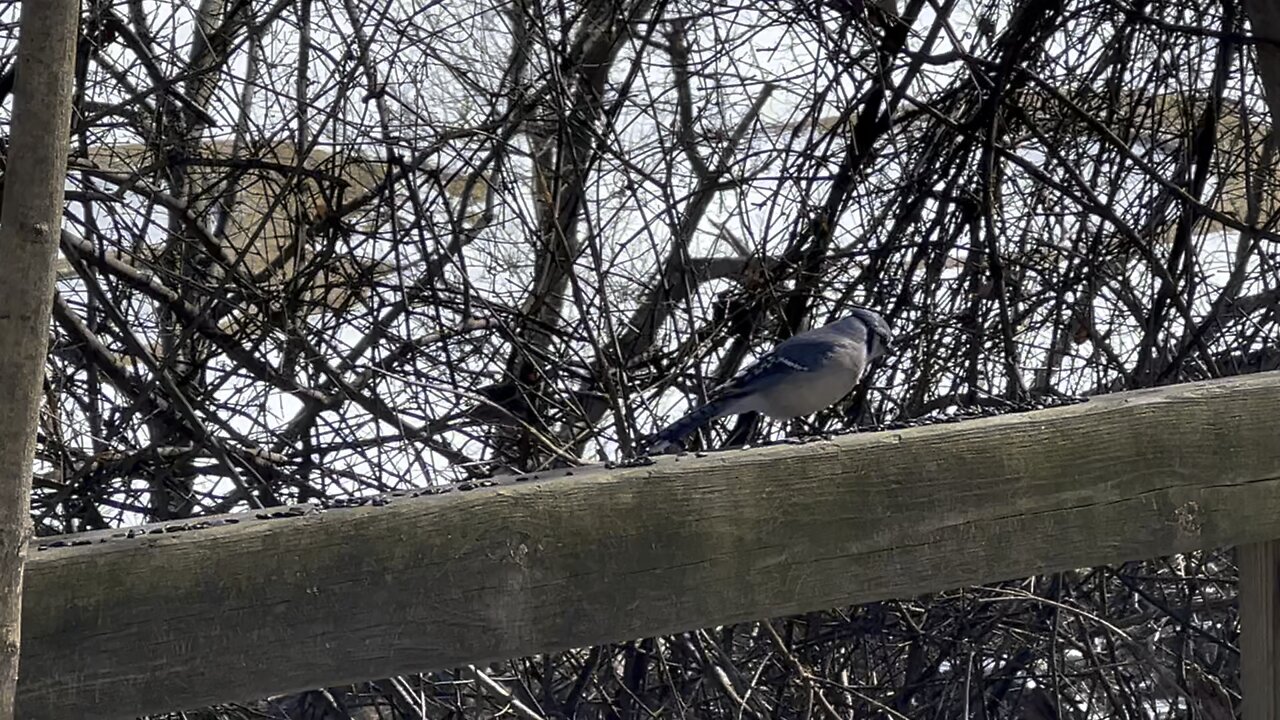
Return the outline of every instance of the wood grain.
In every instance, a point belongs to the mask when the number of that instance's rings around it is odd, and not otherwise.
[[[842,437],[835,440],[660,460],[649,467],[582,470],[571,476],[275,520],[249,521],[204,530],[118,539],[34,552],[28,567],[20,703],[22,718],[123,717],[735,622],[1202,548],[1280,538],[1280,373],[1107,396],[1076,406],[969,422]]]
[[[1241,631],[1242,720],[1277,720],[1280,716],[1280,540],[1241,546],[1236,552],[1240,572],[1239,595]]]

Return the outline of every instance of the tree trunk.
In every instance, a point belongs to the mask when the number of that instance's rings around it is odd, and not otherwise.
[[[0,479],[0,720],[13,719],[20,639],[22,580],[30,531],[29,499],[54,279],[54,266],[62,215],[79,1],[75,0],[44,0],[23,3],[11,132],[0,226],[0,385],[0,457],[3,461]]]

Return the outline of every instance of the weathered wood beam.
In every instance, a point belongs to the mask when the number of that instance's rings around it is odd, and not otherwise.
[[[1280,539],[1280,372],[1103,397],[1075,406],[976,421],[850,436],[828,441],[664,459],[651,466],[583,471],[564,477],[271,520],[251,519],[206,529],[107,539],[109,534],[74,538],[89,544],[34,551],[28,567],[19,716],[26,718],[116,718],[735,622],[1202,548]]]

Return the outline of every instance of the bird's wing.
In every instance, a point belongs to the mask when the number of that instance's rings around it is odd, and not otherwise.
[[[833,352],[834,346],[829,340],[820,336],[801,334],[785,341],[712,392],[711,398],[717,400],[729,400],[769,389],[800,374],[810,372]]]

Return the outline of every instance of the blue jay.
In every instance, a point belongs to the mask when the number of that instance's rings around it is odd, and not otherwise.
[[[788,419],[814,413],[839,401],[855,387],[869,364],[884,353],[892,341],[892,331],[882,317],[873,311],[859,308],[846,317],[824,326],[797,334],[776,346],[773,350],[712,392],[707,402],[656,434],[647,452],[661,453],[678,444],[686,436],[717,417],[757,411],[773,419]]]

